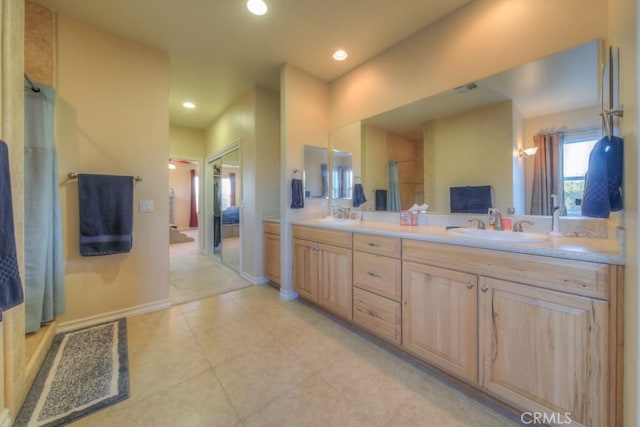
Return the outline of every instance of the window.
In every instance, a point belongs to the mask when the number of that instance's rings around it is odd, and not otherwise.
[[[581,216],[581,205],[585,181],[585,177],[588,167],[588,162],[591,151],[596,143],[600,138],[599,133],[593,132],[583,133],[579,136],[574,136],[570,133],[565,135],[562,148],[563,199],[567,216]]]

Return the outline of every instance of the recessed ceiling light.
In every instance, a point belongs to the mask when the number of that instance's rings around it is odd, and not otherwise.
[[[195,104],[187,101],[182,104],[184,108],[190,109],[194,109],[195,108]]]
[[[262,0],[248,0],[247,3],[247,7],[252,14],[260,16],[266,14],[268,8],[267,7],[266,3]]]
[[[348,55],[345,50],[340,49],[338,50],[336,50],[333,54],[333,58],[338,61],[342,61],[345,60],[348,56]]]

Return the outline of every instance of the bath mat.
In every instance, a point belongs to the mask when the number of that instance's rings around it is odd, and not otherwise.
[[[20,412],[16,420],[15,426],[62,426],[129,397],[128,361],[126,319],[120,319],[56,335],[52,345]]]

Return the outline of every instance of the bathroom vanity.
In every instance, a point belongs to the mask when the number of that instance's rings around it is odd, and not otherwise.
[[[445,232],[445,227],[424,226],[404,227],[394,224],[318,221],[298,221],[293,226],[293,288],[303,298],[377,336],[420,360],[449,374],[509,405],[518,412],[542,412],[570,417],[574,425],[592,426],[621,425],[622,305],[623,259],[613,241],[602,239],[553,238],[541,243],[490,242]]]

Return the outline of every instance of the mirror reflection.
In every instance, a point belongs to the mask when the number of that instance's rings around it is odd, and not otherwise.
[[[332,152],[332,199],[351,199],[352,197],[353,180],[352,157],[351,153],[339,151],[334,149]]]
[[[565,214],[576,214],[580,201],[580,182],[584,182],[584,170],[576,159],[588,158],[590,144],[572,146],[573,150],[565,148],[583,141],[592,141],[603,135],[598,103],[599,85],[600,42],[594,41],[465,85],[435,96],[362,120],[364,187],[369,192],[381,189],[400,194],[399,209],[405,209],[414,204],[428,203],[431,211],[452,212],[452,188],[490,188],[491,205],[505,212],[512,207],[517,214],[551,214],[546,205],[551,193],[558,194]],[[552,172],[544,172],[546,155],[539,141],[551,138],[558,140],[553,148],[557,160]],[[540,148],[534,156],[525,155],[522,150],[536,146]],[[554,174],[547,182],[537,183],[541,169],[543,176]],[[397,179],[391,174],[393,166],[397,167]],[[571,171],[572,176],[563,175],[563,171]]]
[[[328,190],[329,186],[328,179],[328,153],[326,148],[306,145],[304,147],[304,190],[305,198],[328,198]]]

